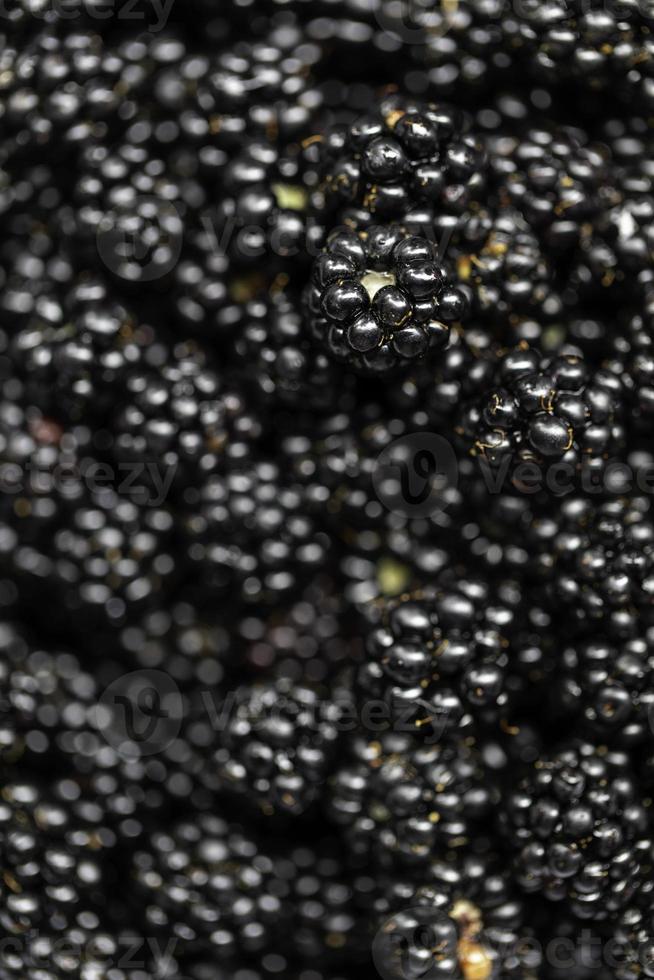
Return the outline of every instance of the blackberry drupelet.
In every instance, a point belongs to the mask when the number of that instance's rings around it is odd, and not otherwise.
[[[614,915],[628,904],[642,876],[649,873],[652,843],[649,837],[649,801],[643,798],[625,755],[585,742],[576,742],[554,754],[537,760],[529,769],[516,789],[507,793],[499,814],[501,828],[515,854],[514,861],[516,880],[526,892],[541,892],[552,902],[564,902],[577,918],[599,921]]]
[[[449,341],[450,325],[465,316],[467,303],[463,292],[454,285],[447,270],[440,262],[435,247],[425,239],[408,235],[399,225],[374,226],[365,232],[337,231],[330,236],[325,250],[316,261],[306,299],[311,332],[318,342],[332,357],[359,372],[382,376],[432,352],[444,349]]]
[[[482,399],[464,410],[458,431],[473,455],[494,467],[506,460],[509,467],[525,462],[534,462],[545,468],[556,461],[565,465],[566,487],[583,466],[601,474],[609,455],[620,447],[624,434],[621,422],[622,388],[620,379],[608,371],[593,371],[581,356],[570,354],[546,356],[524,344],[498,357],[495,384]],[[542,486],[546,475],[541,468],[538,474]],[[558,492],[555,484],[549,487],[551,492]]]
[[[508,697],[507,677],[511,660],[510,640],[521,595],[508,588],[509,582],[494,589],[485,580],[468,577],[449,582],[441,575],[441,582],[389,601],[372,603],[363,611],[367,622],[366,661],[358,673],[361,696],[383,698],[395,716],[413,720],[416,730],[428,739],[436,733],[464,728],[475,722],[498,719],[506,708]]]
[[[389,860],[401,866],[419,865],[438,848],[440,854],[466,847],[488,817],[496,800],[496,793],[486,771],[478,748],[463,738],[435,739],[416,738],[413,724],[406,722],[411,734],[398,734],[398,724],[382,710],[362,721],[371,725],[370,732],[352,737],[349,761],[336,769],[330,781],[328,807],[331,818],[341,827],[352,853],[372,856],[383,864]]]

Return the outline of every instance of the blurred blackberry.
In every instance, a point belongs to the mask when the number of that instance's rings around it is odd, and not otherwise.
[[[96,428],[108,423],[118,400],[125,396],[127,379],[131,371],[141,364],[154,339],[153,329],[138,318],[109,292],[106,281],[94,276],[86,276],[73,283],[67,281],[38,299],[29,318],[11,339],[10,354],[17,374],[23,379],[27,398],[44,411],[72,424],[93,421]],[[21,285],[15,298],[27,297]]]
[[[543,952],[528,922],[524,902],[513,894],[513,886],[507,875],[498,870],[498,858],[470,856],[456,862],[432,860],[426,870],[413,879],[399,879],[388,884],[377,908],[384,911],[384,919],[373,943],[373,959],[393,980],[405,977],[407,967],[417,975],[426,971],[436,978],[444,977],[466,980],[477,977],[534,978],[540,976]]]
[[[44,932],[45,936],[70,928],[90,914],[90,923],[98,922],[93,913],[101,909],[105,901],[104,891],[111,881],[111,855],[116,843],[115,836],[103,823],[104,815],[100,806],[78,797],[79,789],[70,780],[63,780],[49,792],[47,787],[27,780],[14,781],[5,779],[0,798],[0,854],[5,892],[1,917],[3,929],[9,936],[21,936],[31,931]]]
[[[487,819],[496,795],[477,748],[463,739],[435,740],[425,737],[416,741],[413,722],[404,721],[411,734],[398,734],[398,724],[383,711],[383,704],[373,701],[369,718],[362,717],[363,727],[369,726],[369,734],[355,736],[350,743],[349,759],[335,771],[329,786],[328,811],[332,819],[341,826],[349,847],[356,854],[374,854],[378,861],[390,860],[401,865],[418,865],[436,850],[443,855],[453,849],[464,848]]]
[[[622,446],[623,430],[621,425],[622,389],[620,379],[607,371],[594,372],[581,356],[562,354],[545,358],[536,350],[522,344],[517,348],[499,357],[495,384],[483,399],[464,410],[458,431],[473,455],[492,466],[507,462],[512,477],[514,465],[528,462],[547,467],[556,461],[566,468],[568,478],[575,478],[582,467],[601,474],[609,454]],[[536,474],[542,488],[547,473],[541,469]],[[556,485],[547,484],[551,492],[558,492]]]
[[[494,214],[473,215],[465,224],[456,243],[454,254],[459,280],[467,285],[471,293],[473,313],[492,318],[494,327],[519,319],[551,320],[561,312],[561,302],[550,261],[527,222],[517,210],[505,208]],[[497,339],[504,339],[501,332]]]
[[[631,745],[643,742],[650,737],[654,715],[654,657],[648,630],[645,636],[626,640],[617,646],[602,639],[587,640],[565,650],[563,657],[562,680],[558,695],[563,706],[570,709],[591,734],[605,741],[622,745]]]
[[[211,130],[218,135],[220,145],[231,154],[243,147],[253,136],[266,139],[272,143],[284,144],[302,134],[321,105],[321,96],[312,79],[312,72],[320,61],[321,53],[319,46],[306,39],[296,24],[289,22],[273,27],[267,36],[254,42],[241,40],[212,58],[208,75],[202,88],[215,107],[210,119]]]
[[[282,595],[297,591],[303,576],[327,568],[331,541],[319,527],[309,507],[305,488],[284,478],[277,463],[253,456],[246,447],[237,444],[226,458],[223,472],[208,475],[198,487],[187,488],[184,497],[181,546],[190,572],[196,579],[200,595],[210,593],[214,603],[217,595],[230,595],[230,602],[239,597],[247,602],[276,603]]]
[[[497,719],[506,707],[508,697],[509,647],[516,609],[523,599],[520,593],[504,582],[496,590],[482,579],[460,578],[450,584],[441,576],[442,585],[434,585],[383,603],[372,603],[365,612],[367,623],[367,660],[357,675],[362,697],[382,698],[396,718],[411,719],[417,731],[427,737],[487,719]]]
[[[531,129],[523,134],[510,137],[503,135],[488,138],[489,165],[500,197],[512,205],[534,229],[554,255],[578,245],[584,226],[597,221],[606,206],[605,196],[610,189],[606,148],[587,143],[584,131],[568,128]]]
[[[167,508],[136,504],[114,469],[92,456],[81,456],[89,440],[89,431],[82,428],[66,431],[58,422],[24,410],[15,402],[5,405],[3,440],[9,454],[4,468],[5,486],[0,514],[3,524],[2,568],[20,583],[24,604],[47,596],[52,602],[53,625],[56,619],[71,630],[100,629],[124,624],[137,608],[147,605],[170,581],[176,565],[169,551],[174,519]]]
[[[645,882],[640,888],[628,908],[623,911],[619,917],[608,945],[614,969],[617,980],[633,980],[637,977],[650,977],[654,975],[654,907],[651,882]]]
[[[216,967],[236,956],[241,965],[255,968],[265,955],[282,956],[281,965],[308,966],[316,956],[324,969],[348,954],[348,937],[355,925],[350,909],[353,882],[337,858],[322,843],[314,848],[284,849],[282,857],[269,848],[267,853],[238,827],[210,814],[200,814],[196,820],[177,823],[168,833],[156,832],[150,839],[149,848],[134,854],[133,871],[136,885],[145,902],[145,920],[147,927],[182,942],[185,953],[210,954]]]
[[[126,380],[124,396],[115,400],[111,454],[119,467],[136,469],[130,481],[131,492],[136,500],[142,487],[145,502],[162,504],[170,494],[178,499],[188,487],[197,487],[212,473],[221,469],[221,464],[229,449],[255,443],[261,435],[262,425],[258,417],[251,414],[241,394],[226,383],[216,369],[216,363],[203,348],[191,341],[170,347],[160,344],[151,346],[141,369],[133,370]]]
[[[0,648],[3,658],[0,686],[3,721],[0,730],[0,760],[11,778],[56,778],[70,782],[73,790],[102,811],[104,823],[121,845],[133,846],[155,814],[171,814],[181,802],[201,805],[201,793],[195,792],[201,760],[180,736],[182,693],[192,687],[192,682],[171,661],[171,672],[167,677],[153,667],[111,660],[107,653],[99,665],[84,664],[68,648],[43,646],[24,628],[5,622],[0,625]],[[221,679],[215,670],[194,679],[210,685]],[[123,704],[132,704],[133,731],[123,717]],[[143,690],[153,695],[151,714],[144,709]]]
[[[627,758],[623,753],[610,753],[589,743],[578,742],[536,762],[513,791],[509,792],[499,813],[501,827],[509,845],[515,849],[515,873],[517,882],[528,892],[541,892],[552,902],[566,902],[572,913],[581,919],[602,920],[614,915],[629,902],[643,873],[647,874],[652,844],[648,836],[648,801],[642,799]]]
[[[418,571],[430,576],[436,574],[449,559],[448,546],[463,505],[452,468],[441,441],[435,449],[430,439],[430,420],[423,414],[409,419],[403,411],[391,414],[383,405],[370,399],[353,413],[343,412],[299,428],[282,441],[280,455],[296,479],[304,486],[313,513],[326,525],[344,557],[341,567],[347,599],[358,604],[380,594],[393,595],[408,590]],[[409,483],[409,491],[417,491],[417,506],[401,477],[408,472],[410,477],[415,471],[417,484]],[[421,469],[415,461],[424,457],[428,465]]]
[[[507,17],[502,27],[505,39],[518,49],[536,78],[550,84],[565,76],[592,90],[618,94],[624,100],[641,106],[645,111],[653,105],[654,89],[651,68],[652,48],[651,35],[652,13],[641,4],[627,0],[610,9],[590,9],[582,3],[569,4],[563,0],[551,0],[545,4],[533,2],[521,9],[520,17]]]
[[[361,653],[361,641],[339,583],[328,576],[316,576],[291,605],[259,616],[254,611],[239,622],[239,637],[244,645],[244,661],[255,675],[271,673],[276,677],[287,678],[302,684],[322,684],[342,669],[360,661]]]
[[[321,168],[324,176],[323,198],[318,205],[334,217],[331,224],[352,223],[356,230],[361,230],[358,212],[362,212],[363,224],[405,219],[413,211],[427,209],[431,212],[461,213],[484,189],[486,164],[483,148],[469,131],[469,119],[459,111],[447,106],[421,102],[400,95],[390,94],[382,98],[377,110],[357,119],[351,126],[339,126],[327,131],[322,139]]]
[[[219,204],[203,214],[203,223],[209,222],[214,231],[217,243],[225,252],[235,266],[249,268],[265,262],[268,272],[281,267],[301,277],[302,269],[317,252],[322,242],[323,229],[309,218],[309,193],[312,177],[299,153],[292,148],[280,154],[267,142],[252,141],[230,162],[225,171]]]
[[[243,310],[243,322],[238,331],[235,341],[235,351],[238,365],[242,371],[243,383],[253,389],[264,405],[274,408],[283,407],[327,411],[334,410],[335,402],[348,406],[353,386],[353,379],[343,375],[323,352],[317,349],[306,336],[300,300],[288,291],[273,291],[270,295],[247,303]]]
[[[211,738],[211,731],[201,721],[190,733],[191,740],[204,742],[209,737],[213,743],[202,781],[211,789],[235,793],[243,801],[251,802],[267,816],[302,814],[319,799],[337,748],[345,710],[351,707],[349,693],[312,688],[283,679],[240,687],[214,706],[221,723],[219,739]]]
[[[148,142],[137,141],[138,123],[132,132],[128,132],[123,142],[114,147],[96,142],[88,144],[83,151],[74,196],[75,202],[76,244],[84,261],[99,263],[103,273],[109,272],[125,285],[155,284],[159,288],[168,281],[181,252],[186,216],[190,207],[197,200],[202,203],[202,192],[189,181],[182,185],[171,172],[165,160],[152,155]]]
[[[315,261],[311,285],[308,289],[306,299],[312,334],[331,356],[359,372],[380,375],[388,373],[447,346],[451,324],[465,316],[467,304],[464,294],[454,286],[445,267],[440,263],[434,246],[425,239],[408,235],[397,225],[374,227],[365,232],[337,231],[330,236],[325,250]]]

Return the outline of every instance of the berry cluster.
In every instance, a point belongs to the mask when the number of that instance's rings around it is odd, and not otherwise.
[[[554,980],[640,980],[654,976],[654,454],[650,445],[654,415],[654,18],[646,0],[619,0],[602,8],[575,0],[467,0],[410,6],[378,0],[192,0],[178,4],[17,0],[0,23],[0,980]]]

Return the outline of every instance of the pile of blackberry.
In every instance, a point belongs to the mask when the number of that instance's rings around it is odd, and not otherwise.
[[[654,976],[654,457],[650,443],[654,416],[654,17],[645,0],[618,0],[607,9],[571,0],[400,5],[379,0],[192,0],[176,5],[19,0],[0,19],[0,922],[0,980],[417,980],[638,980]]]

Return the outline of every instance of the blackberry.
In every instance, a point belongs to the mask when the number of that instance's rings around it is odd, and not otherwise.
[[[274,408],[287,407],[325,411],[334,409],[335,398],[346,407],[349,403],[352,380],[338,371],[329,358],[306,337],[301,302],[290,290],[272,292],[267,296],[247,303],[243,310],[243,321],[235,341],[235,352],[238,366],[243,374],[243,384],[252,387],[264,405]]]
[[[122,488],[114,472],[94,456],[81,456],[90,434],[82,428],[67,431],[55,420],[22,409],[19,404],[9,403],[5,409],[4,442],[11,453],[5,472],[7,490],[0,513],[4,525],[5,550],[2,557],[3,568],[22,585],[24,601],[34,601],[36,592],[45,592],[54,601],[53,617],[59,620],[66,610],[67,624],[82,630],[92,623],[99,629],[121,625],[136,607],[151,600],[170,580],[176,566],[166,547],[172,536],[173,517],[169,509],[136,504],[126,488]]]
[[[108,888],[111,877],[106,863],[116,844],[114,835],[103,823],[102,808],[76,796],[80,789],[65,779],[49,794],[46,787],[33,782],[5,779],[0,799],[0,858],[6,889],[1,917],[3,929],[8,936],[20,936],[31,931],[44,930],[45,936],[73,927],[78,921],[83,924],[85,915],[92,915],[103,906],[103,889]]]
[[[485,158],[483,149],[475,137],[468,132],[469,120],[459,111],[448,106],[423,103],[398,95],[389,95],[382,99],[378,110],[358,119],[349,126],[336,127],[324,134],[322,159],[324,207],[338,225],[349,217],[356,218],[358,208],[374,223],[401,220],[409,213],[424,206],[435,211],[458,213],[483,190],[485,181]]]
[[[235,266],[248,268],[264,262],[271,273],[275,268],[292,269],[297,274],[309,258],[316,255],[321,243],[322,230],[318,224],[310,222],[308,213],[311,172],[305,172],[302,156],[291,149],[282,155],[268,144],[252,141],[230,163],[224,173],[224,190],[217,208],[208,210],[203,216],[203,222],[209,221],[219,243]]]
[[[270,849],[266,852],[238,826],[212,815],[200,814],[197,820],[178,822],[168,833],[154,832],[147,848],[134,854],[133,877],[144,899],[146,927],[178,940],[187,956],[210,954],[216,968],[223,961],[256,967],[268,955],[282,956],[281,964],[296,968],[318,957],[326,967],[347,950],[348,936],[355,926],[348,903],[353,886],[338,859],[329,853],[329,847],[288,849],[281,855]],[[283,946],[281,937],[287,929],[293,940]]]
[[[254,456],[237,444],[232,455],[226,456],[224,472],[209,475],[198,487],[186,490],[183,511],[183,547],[190,571],[200,577],[199,592],[228,590],[233,598],[240,596],[243,601],[270,603],[297,590],[303,576],[326,569],[329,560],[330,540],[319,527],[309,508],[305,489],[299,484],[284,480],[278,463]]]
[[[28,631],[5,622],[0,629],[0,647],[4,665],[0,679],[0,695],[4,716],[0,736],[0,760],[13,779],[25,774],[68,781],[77,798],[81,795],[101,811],[106,828],[121,844],[132,845],[153,813],[172,812],[181,799],[187,800],[197,784],[199,760],[179,735],[182,699],[179,693],[191,687],[188,677],[177,670],[173,659],[168,680],[152,666],[125,674],[125,664],[105,658],[92,672],[66,647],[49,648],[38,643]],[[145,687],[159,696],[147,720],[156,723],[144,731],[142,723],[146,715],[141,696]],[[121,705],[131,702],[135,724],[133,732],[124,721]],[[215,673],[205,668],[203,683],[216,683]]]
[[[498,185],[497,191],[501,198],[506,198],[536,230],[545,244],[555,253],[576,246],[579,242],[583,225],[597,220],[604,206],[604,195],[608,169],[605,148],[586,143],[583,131],[566,128],[559,129],[545,128],[531,130],[512,138],[501,135],[488,140],[489,166]]]
[[[230,694],[213,708],[220,721],[220,734],[206,764],[205,785],[214,790],[225,790],[254,803],[267,817],[276,814],[301,814],[319,798],[337,749],[345,710],[352,707],[344,696],[297,684],[283,678],[277,681],[239,687],[235,697]],[[201,723],[190,738],[204,741],[207,732]]]
[[[632,980],[636,977],[649,977],[654,975],[654,926],[651,884],[647,881],[638,891],[629,907],[622,912],[615,927],[608,947],[610,951],[615,977],[619,980]]]
[[[573,712],[592,733],[603,740],[623,745],[630,745],[644,742],[650,734],[653,715],[654,686],[652,682],[653,662],[648,634],[615,645],[602,639],[585,640],[566,650],[563,657],[562,703]]]
[[[89,276],[46,294],[37,301],[33,314],[11,339],[10,354],[14,365],[26,388],[26,396],[44,411],[74,424],[88,421],[91,415],[99,428],[114,409],[117,396],[124,394],[128,373],[141,363],[154,338],[153,330],[117,299],[110,295],[107,284],[101,277]],[[25,296],[22,286],[16,298]]]
[[[445,977],[467,980],[477,977],[534,978],[541,975],[543,954],[533,930],[525,921],[527,912],[522,901],[515,896],[508,876],[498,871],[498,858],[485,855],[452,862],[432,860],[424,871],[414,879],[397,879],[387,884],[376,908],[385,915],[372,946],[374,963],[394,980],[406,976],[407,966],[416,974],[427,971],[436,978]]]
[[[367,719],[376,735],[362,734],[352,738],[349,760],[335,771],[330,781],[328,811],[332,819],[344,829],[345,837],[354,854],[375,854],[378,861],[390,860],[401,866],[419,864],[437,848],[442,853],[465,847],[488,816],[495,800],[495,792],[488,778],[478,749],[461,738],[436,741],[415,740],[413,725],[410,734],[397,734],[397,724],[379,715]]]
[[[590,743],[578,742],[536,762],[504,801],[500,815],[501,828],[514,848],[516,881],[528,892],[541,892],[552,902],[566,901],[572,913],[582,919],[604,920],[628,904],[649,857],[651,842],[648,838],[648,811],[624,753],[611,753]]]
[[[361,642],[339,583],[328,576],[319,576],[312,580],[292,604],[286,608],[274,610],[267,615],[253,613],[244,617],[239,625],[239,637],[244,645],[244,660],[255,675],[272,673],[275,677],[286,678],[306,685],[323,684],[340,671],[361,659]]]
[[[649,514],[649,501],[639,497],[620,497],[595,506],[585,498],[569,498],[564,502],[558,519],[546,520],[534,526],[541,542],[539,563],[545,575],[552,576],[551,595],[555,603],[563,602],[571,614],[570,624],[586,629],[596,623],[615,637],[636,639],[640,634],[642,625],[648,625],[651,587],[651,553],[654,530]]]
[[[313,115],[321,108],[321,93],[312,83],[312,73],[322,55],[318,45],[304,39],[297,26],[291,22],[274,28],[262,39],[254,42],[240,41],[215,56],[211,61],[209,73],[203,87],[215,108],[210,120],[212,130],[218,135],[220,144],[231,154],[241,148],[254,135],[268,139],[273,143],[287,143],[304,131]]]
[[[495,385],[482,400],[464,411],[459,431],[473,454],[494,467],[506,459],[511,467],[514,461],[531,462],[546,467],[556,461],[564,465],[568,476],[575,476],[582,466],[601,471],[609,454],[620,446],[624,435],[621,424],[622,390],[620,380],[607,371],[594,372],[581,356],[563,354],[547,357],[525,344],[499,357]],[[542,487],[544,475],[542,470],[537,474]],[[557,492],[556,486],[549,486],[552,492]]]
[[[324,252],[316,261],[306,299],[312,334],[331,356],[357,371],[380,375],[400,368],[432,351],[442,350],[448,345],[450,325],[466,314],[466,301],[463,293],[452,284],[447,271],[440,263],[434,246],[428,240],[408,235],[398,226],[376,226],[363,233],[337,231],[330,236]]]
[[[98,143],[91,143],[83,153],[79,169],[81,173],[75,189],[76,213],[76,239],[83,259],[90,262],[99,259],[102,271],[117,277],[121,283],[136,285],[147,283],[160,285],[168,280],[180,254],[188,208],[199,199],[202,204],[202,192],[189,181],[183,184],[175,178],[164,159],[153,156],[146,140],[142,145],[138,140],[139,124],[134,124],[133,130],[128,132],[124,141],[114,148]]]
[[[558,294],[550,260],[541,247],[529,224],[517,210],[503,207],[497,214],[473,217],[465,223],[454,250],[459,281],[468,285],[472,300],[472,312],[506,323],[512,320],[530,318],[538,321],[551,320],[561,312],[561,300]]]
[[[410,714],[418,731],[425,730],[426,737],[471,724],[486,717],[497,718],[508,703],[507,676],[510,657],[509,644],[516,610],[521,597],[512,593],[507,583],[495,591],[484,580],[467,577],[448,584],[435,585],[384,603],[372,603],[368,610],[367,659],[359,674],[362,697],[382,697],[399,716]]]
[[[138,486],[149,482],[152,486],[144,486],[145,499],[156,501],[172,492],[179,498],[185,488],[199,485],[213,472],[220,469],[222,459],[230,447],[256,443],[262,432],[261,420],[251,414],[241,395],[226,384],[208,353],[196,343],[191,341],[168,347],[162,344],[150,347],[143,365],[130,373],[126,380],[124,397],[114,408],[112,454],[119,467],[139,466],[142,474],[130,482],[135,496]],[[153,482],[143,470],[143,465],[158,472]]]

